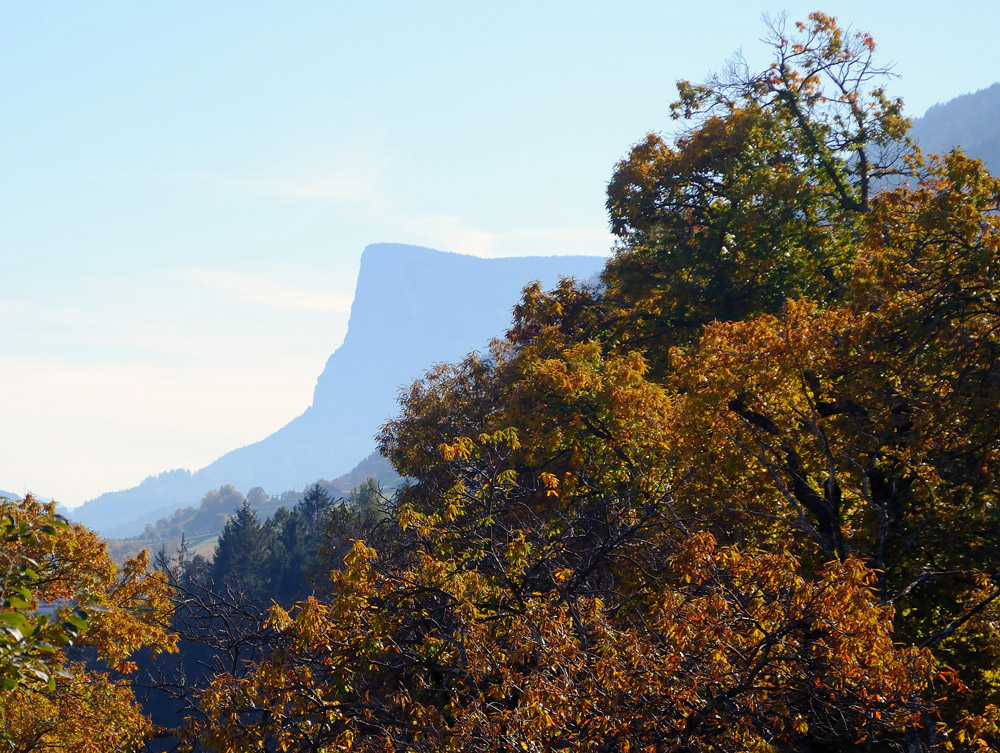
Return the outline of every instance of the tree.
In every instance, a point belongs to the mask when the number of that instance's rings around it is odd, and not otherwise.
[[[994,703],[1000,650],[991,626],[1000,592],[996,579],[1000,534],[995,514],[997,477],[993,461],[1000,439],[998,416],[998,357],[995,260],[1000,241],[1000,183],[975,162],[957,153],[934,162],[918,186],[886,192],[873,199],[865,253],[853,266],[852,298],[845,307],[820,307],[808,301],[789,302],[779,316],[711,325],[689,354],[675,354],[671,388],[684,397],[678,435],[685,442],[679,454],[693,483],[684,490],[690,506],[713,507],[713,519],[732,536],[789,537],[800,553],[817,560],[861,555],[877,573],[880,599],[898,608],[897,638],[921,645],[936,646],[975,692],[958,697],[967,711]]]
[[[251,749],[709,751],[986,750],[1000,747],[1000,647],[994,627],[1000,618],[1000,527],[996,518],[1000,388],[996,260],[1000,245],[1000,183],[960,152],[924,162],[908,140],[900,103],[884,95],[870,37],[846,35],[831,18],[816,12],[791,35],[773,26],[774,64],[757,76],[735,68],[701,87],[682,83],[675,114],[694,123],[672,145],[652,136],[619,165],[609,187],[609,211],[621,243],[597,290],[564,281],[555,291],[527,287],[506,337],[456,365],[436,367],[401,396],[401,415],[382,428],[379,447],[408,482],[395,495],[392,547],[354,542],[329,596],[271,612],[272,646],[244,672],[219,675],[203,697],[202,738],[221,752]]]
[[[0,584],[0,597],[4,611],[0,613],[0,686],[14,690],[25,680],[42,682],[53,688],[55,683],[54,671],[46,660],[59,646],[71,645],[81,628],[86,627],[87,613],[78,607],[65,623],[50,620],[49,615],[32,615],[31,611],[37,600],[35,593],[41,578],[37,570],[39,562],[29,555],[25,548],[38,544],[42,537],[54,537],[59,529],[67,528],[66,521],[53,513],[23,516],[18,506],[5,497],[0,502],[4,514],[0,521],[0,537],[4,543],[2,580]],[[30,496],[21,507],[32,506],[33,500]]]
[[[148,561],[144,555],[125,562],[120,569],[108,556],[103,542],[92,532],[79,525],[70,525],[54,514],[54,504],[43,505],[29,495],[21,503],[3,502],[0,519],[3,536],[3,610],[0,614],[3,634],[0,704],[0,741],[16,751],[53,750],[81,751],[138,750],[152,731],[122,677],[135,669],[130,657],[143,646],[156,651],[173,651],[176,639],[164,628],[171,603],[164,579],[147,572]],[[97,657],[107,670],[88,668],[71,657],[69,648],[78,647]]]
[[[306,490],[302,500],[291,510],[282,507],[264,524],[273,542],[271,555],[267,566],[271,572],[272,591],[271,598],[286,606],[310,593],[314,574],[310,571],[320,545],[322,532],[326,526],[332,507],[332,500],[319,484],[314,484]]]
[[[912,168],[905,155],[914,154],[900,100],[889,100],[881,86],[888,72],[874,64],[874,43],[867,34],[846,35],[829,16],[816,12],[789,37],[783,21],[770,25],[775,60],[767,70],[753,76],[739,59],[705,85],[678,82],[679,99],[673,106],[673,117],[691,124],[672,145],[652,133],[617,165],[608,190],[608,210],[620,246],[604,272],[610,299],[628,321],[627,334],[655,344],[662,354],[670,344],[692,341],[709,322],[736,320],[761,312],[777,312],[787,297],[836,298],[842,291],[875,185]]]
[[[268,501],[268,496],[264,489],[258,486],[250,489],[247,494],[247,501],[252,508],[258,508]]]
[[[271,585],[271,574],[267,568],[271,555],[273,544],[271,533],[261,523],[245,499],[233,516],[228,520],[218,541],[213,562],[213,581],[216,589],[228,589],[234,593],[240,593],[256,605],[266,605],[269,601]]]
[[[866,587],[870,574],[856,562],[831,567],[811,584],[796,576],[794,559],[717,550],[709,537],[692,537],[671,552],[656,589],[638,593],[632,605],[608,603],[591,593],[521,592],[460,563],[421,554],[410,569],[384,573],[363,543],[355,545],[330,605],[308,600],[293,618],[276,609],[272,623],[283,632],[281,646],[244,678],[220,676],[203,699],[210,720],[203,738],[215,750],[355,748],[361,750],[629,749],[633,748],[741,750],[795,743],[811,728],[815,738],[843,742],[862,736],[878,740],[887,732],[934,720],[922,698],[933,670],[927,651],[893,648],[888,611],[873,604]],[[539,555],[513,543],[510,575]]]

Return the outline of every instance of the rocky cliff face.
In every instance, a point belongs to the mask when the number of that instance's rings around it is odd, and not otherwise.
[[[244,491],[259,485],[272,493],[302,487],[320,478],[334,478],[348,471],[374,449],[374,432],[395,411],[397,392],[435,363],[458,360],[471,350],[484,348],[492,337],[502,334],[509,322],[511,310],[525,284],[537,279],[551,288],[561,275],[585,279],[599,272],[603,260],[597,257],[535,257],[484,259],[398,244],[375,244],[364,250],[348,331],[343,344],[330,357],[316,385],[312,406],[284,427],[260,442],[230,452],[197,472],[170,471],[148,479],[133,489],[105,494],[77,508],[73,517],[111,537],[141,532],[143,525],[180,507],[196,504],[207,490],[229,483]]]

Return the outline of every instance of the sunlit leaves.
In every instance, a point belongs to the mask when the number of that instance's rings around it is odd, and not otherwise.
[[[609,301],[627,323],[616,331],[635,340],[638,347],[655,348],[648,356],[658,368],[665,346],[695,340],[701,327],[715,320],[733,321],[762,312],[777,312],[787,298],[805,295],[822,301],[840,297],[877,181],[911,171],[918,160],[908,139],[900,101],[888,99],[880,86],[888,72],[872,63],[874,45],[866,34],[845,34],[831,17],[817,12],[791,33],[780,19],[771,25],[775,62],[765,71],[754,76],[737,62],[702,86],[680,81],[673,114],[688,127],[671,143],[651,133],[617,165],[608,189],[608,210],[620,246],[604,272]]]
[[[90,647],[111,669],[126,673],[135,668],[129,658],[141,647],[171,651],[175,642],[164,626],[171,603],[164,579],[148,573],[146,555],[127,561],[120,570],[107,555],[104,542],[83,526],[69,524],[54,514],[54,504],[43,505],[30,496],[18,503],[4,502],[0,524],[3,538],[0,627],[0,736],[18,750],[70,750],[93,751],[138,749],[151,732],[150,724],[138,710],[130,689],[109,674],[92,671],[66,660],[66,649],[71,646]]]
[[[691,126],[672,141],[649,135],[618,165],[609,187],[609,210],[620,244],[596,290],[565,281],[554,291],[526,287],[506,337],[455,365],[436,367],[402,394],[401,415],[383,427],[379,444],[408,482],[397,494],[391,522],[399,536],[391,548],[357,542],[333,579],[332,597],[272,612],[273,649],[244,673],[220,676],[202,699],[207,721],[191,729],[222,752],[254,749],[707,751],[987,748],[1000,740],[996,703],[1000,689],[1000,525],[996,517],[1000,414],[997,265],[1000,184],[960,153],[924,163],[908,140],[900,103],[885,95],[870,36],[845,32],[831,17],[816,12],[792,31],[773,24],[774,64],[756,76],[735,67],[703,86],[680,83],[675,115]],[[877,182],[907,174],[906,186]]]
[[[16,689],[21,682],[29,681],[54,687],[56,669],[50,665],[52,656],[62,646],[72,643],[86,625],[87,612],[78,608],[66,614],[61,622],[57,615],[37,614],[39,603],[37,592],[44,583],[38,572],[43,566],[38,562],[45,557],[44,541],[49,540],[68,528],[68,524],[50,511],[44,511],[29,497],[23,504],[3,501],[0,522],[0,538],[3,548],[3,571],[0,585],[0,643],[0,685],[8,689]]]

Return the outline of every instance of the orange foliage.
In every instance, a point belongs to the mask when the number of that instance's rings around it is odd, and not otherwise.
[[[127,561],[120,570],[107,554],[104,541],[79,524],[65,524],[54,515],[54,504],[42,504],[29,495],[20,503],[2,502],[2,514],[9,527],[2,554],[6,567],[3,585],[5,638],[4,671],[7,689],[0,690],[0,737],[18,751],[51,750],[83,751],[138,750],[152,731],[149,721],[140,713],[128,684],[111,673],[92,671],[66,659],[67,646],[90,648],[113,670],[126,673],[134,667],[128,659],[141,647],[174,651],[175,639],[165,626],[172,605],[166,583],[160,574],[149,574],[146,554]]]
[[[1000,183],[958,152],[926,163],[908,139],[900,104],[877,87],[871,37],[845,34],[831,17],[815,12],[791,36],[774,27],[775,63],[759,75],[680,84],[675,116],[693,123],[672,145],[651,135],[619,164],[609,187],[609,211],[621,243],[598,289],[527,287],[506,338],[457,365],[436,367],[402,396],[402,414],[383,428],[380,447],[409,483],[395,498],[395,546],[377,551],[359,540],[334,580],[334,597],[272,612],[273,650],[241,676],[220,675],[201,700],[207,719],[189,732],[218,751],[334,749],[432,751],[552,750],[741,751],[877,749],[982,750],[1000,747],[1000,640],[1000,521],[996,518],[1000,437],[1000,311],[997,307]],[[911,184],[878,193],[879,180],[908,174]]]

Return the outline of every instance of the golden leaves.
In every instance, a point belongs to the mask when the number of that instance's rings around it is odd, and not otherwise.
[[[32,751],[71,751],[83,753],[106,753],[110,751],[139,751],[153,732],[151,723],[140,711],[128,686],[106,674],[86,670],[82,665],[72,664],[65,667],[67,674],[53,691],[42,693],[36,689],[22,687],[5,696],[0,704],[0,734],[10,749],[28,753]]]
[[[69,750],[89,752],[138,749],[153,731],[149,721],[142,715],[127,684],[104,673],[91,671],[66,659],[63,648],[67,643],[94,648],[98,657],[120,674],[135,671],[132,655],[143,646],[155,651],[174,650],[176,639],[165,627],[172,601],[163,576],[149,573],[146,553],[126,562],[120,570],[107,554],[105,543],[94,533],[77,524],[53,524],[54,504],[43,505],[30,496],[19,503],[3,503],[6,519],[31,536],[5,536],[3,557],[7,564],[3,585],[4,594],[16,593],[30,598],[7,598],[13,615],[20,615],[25,632],[20,643],[25,656],[37,652],[45,658],[42,671],[23,677],[20,686],[6,692],[0,707],[0,732],[17,750]],[[31,591],[16,582],[15,572],[30,579]],[[41,604],[54,609],[51,616],[36,612]]]
[[[411,483],[399,490],[393,520],[401,532],[398,550],[378,553],[357,541],[334,578],[334,596],[270,615],[278,646],[243,678],[221,677],[205,702],[221,750],[327,745],[366,750],[668,750],[759,751],[809,747],[892,746],[914,731],[978,750],[997,738],[998,713],[986,703],[998,688],[998,587],[991,572],[999,554],[996,465],[1000,436],[996,260],[1000,183],[958,153],[923,167],[908,141],[900,102],[873,88],[872,37],[846,34],[831,16],[815,12],[789,36],[774,27],[775,62],[759,76],[680,86],[673,114],[693,123],[673,144],[650,134],[615,168],[607,204],[621,243],[596,292],[563,281],[555,291],[527,287],[506,338],[455,366],[437,366],[401,396],[402,414],[383,428],[380,446]],[[875,196],[880,177],[910,172],[915,182]],[[936,647],[963,663],[952,673],[931,654]],[[250,711],[267,721],[240,724]]]

